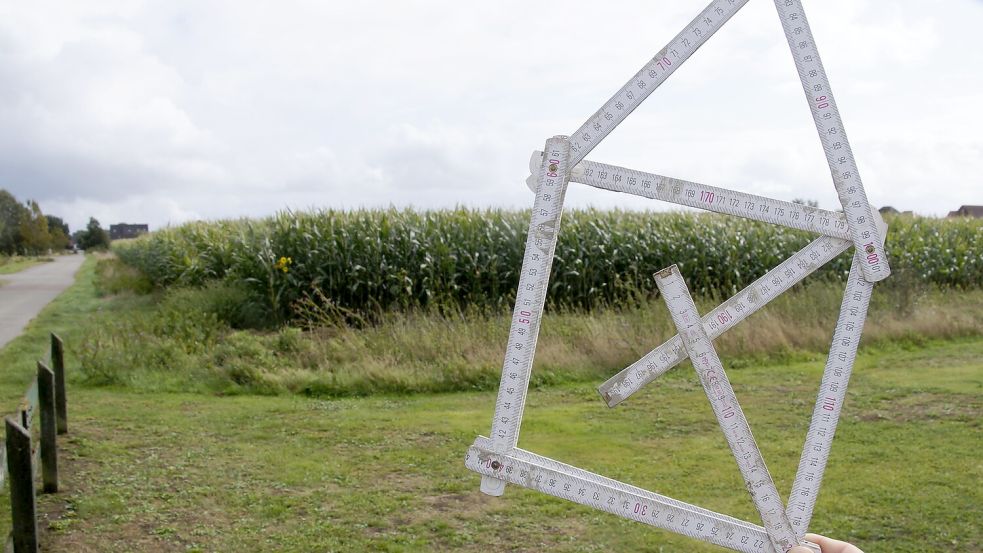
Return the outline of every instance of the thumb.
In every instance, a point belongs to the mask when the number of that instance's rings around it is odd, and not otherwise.
[[[813,553],[813,551],[807,547],[803,546],[796,546],[792,548],[791,548],[788,553]]]

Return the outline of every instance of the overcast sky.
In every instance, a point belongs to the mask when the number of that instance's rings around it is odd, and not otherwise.
[[[707,4],[703,0],[498,2],[424,1],[401,2],[283,1],[49,1],[0,2],[0,184],[21,199],[36,198],[46,212],[61,215],[76,229],[92,215],[104,223],[147,222],[153,227],[195,219],[267,215],[284,208],[384,206],[449,207],[454,205],[528,207],[533,197],[524,184],[529,154],[553,134],[570,134]],[[805,5],[872,203],[939,216],[963,204],[983,204],[983,0],[807,0]],[[809,198],[828,208],[838,207],[828,170],[772,1],[752,0],[590,155],[591,159],[786,199]],[[572,185],[567,205],[675,209],[671,205]],[[551,45],[541,31],[547,21],[569,31],[561,47]]]

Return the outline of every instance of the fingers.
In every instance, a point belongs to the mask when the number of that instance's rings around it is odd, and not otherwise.
[[[822,553],[863,553],[859,548],[851,544],[819,535],[810,533],[805,535],[805,539],[820,546]],[[793,552],[797,548],[793,548]],[[800,553],[796,551],[795,553]]]

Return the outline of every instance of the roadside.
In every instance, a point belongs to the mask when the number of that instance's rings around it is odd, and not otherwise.
[[[73,283],[75,274],[86,258],[82,255],[64,255],[54,257],[52,262],[42,263],[12,274],[6,274],[1,279],[7,282],[0,289],[0,348],[5,345],[20,334],[26,325],[50,302]]]
[[[9,257],[0,255],[0,277],[22,271],[30,267],[43,263],[53,261],[54,257],[50,256],[38,257],[40,256],[17,256]]]

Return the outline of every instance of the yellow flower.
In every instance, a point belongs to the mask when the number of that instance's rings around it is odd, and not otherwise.
[[[288,257],[281,256],[278,261],[274,265],[274,269],[283,271],[286,274],[289,270],[288,266],[292,264],[292,258]]]

